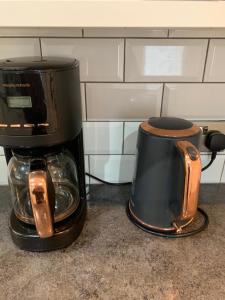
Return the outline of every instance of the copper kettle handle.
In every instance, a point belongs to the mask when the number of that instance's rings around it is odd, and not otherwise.
[[[201,175],[201,159],[199,151],[191,142],[187,141],[177,141],[176,146],[183,158],[184,168],[185,173],[184,186],[184,192],[182,209],[180,217],[180,220],[183,221],[189,220],[194,217],[197,211],[198,200],[200,183]]]
[[[51,209],[49,201],[47,186],[47,172],[42,170],[36,170],[30,172],[28,177],[29,187],[29,191],[33,214],[37,231],[40,237],[40,238],[44,238],[51,237],[54,233],[53,222],[53,218]]]

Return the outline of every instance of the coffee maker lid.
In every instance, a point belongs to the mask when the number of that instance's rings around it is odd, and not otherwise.
[[[19,57],[17,58],[10,58],[2,60],[0,60],[0,71],[23,71],[27,70],[34,71],[47,71],[51,70],[55,71],[60,70],[65,70],[70,69],[75,67],[79,64],[77,60],[76,59],[57,57]]]
[[[154,135],[165,137],[185,137],[194,135],[199,133],[201,129],[197,126],[195,125],[191,122],[183,119],[172,117],[154,117],[149,119],[149,120],[144,122],[140,125],[143,130]]]

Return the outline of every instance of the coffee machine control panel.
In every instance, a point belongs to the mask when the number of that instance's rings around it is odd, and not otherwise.
[[[50,81],[46,80],[43,82],[39,74],[32,73],[34,74],[27,76],[13,73],[13,77],[9,72],[3,75],[0,79],[0,135],[7,135],[27,136],[36,135],[41,135],[54,133],[57,129],[56,106],[56,102],[52,97]]]

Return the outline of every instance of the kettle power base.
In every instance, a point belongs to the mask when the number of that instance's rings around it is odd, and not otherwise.
[[[198,207],[198,212],[196,216],[191,223],[184,228],[181,232],[176,232],[176,228],[173,230],[165,232],[165,231],[156,230],[147,226],[144,225],[135,217],[130,208],[129,201],[127,202],[126,211],[127,215],[131,222],[138,227],[144,231],[152,234],[157,236],[169,238],[176,238],[187,237],[198,233],[202,231],[208,227],[209,221],[208,216],[205,211]]]
[[[14,244],[20,248],[20,249],[35,252],[49,251],[63,248],[69,246],[80,234],[83,228],[86,216],[87,208],[86,201],[82,200],[81,199],[80,204],[75,212],[69,217],[63,221],[55,224],[55,232],[53,236],[48,238],[40,238],[34,226],[25,224],[18,219],[12,210],[10,218],[10,222],[9,226],[11,234]]]

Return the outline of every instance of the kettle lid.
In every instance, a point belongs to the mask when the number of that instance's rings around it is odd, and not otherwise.
[[[155,128],[158,128],[168,130],[182,130],[190,128],[193,126],[193,123],[187,120],[181,119],[182,118],[168,117],[153,117],[148,120],[148,123]]]
[[[140,127],[145,131],[154,135],[160,136],[163,137],[172,137],[176,138],[181,137],[186,137],[194,135],[199,133],[201,129],[190,121],[178,118],[172,117],[154,117],[149,119],[149,120],[142,123],[141,123]]]

